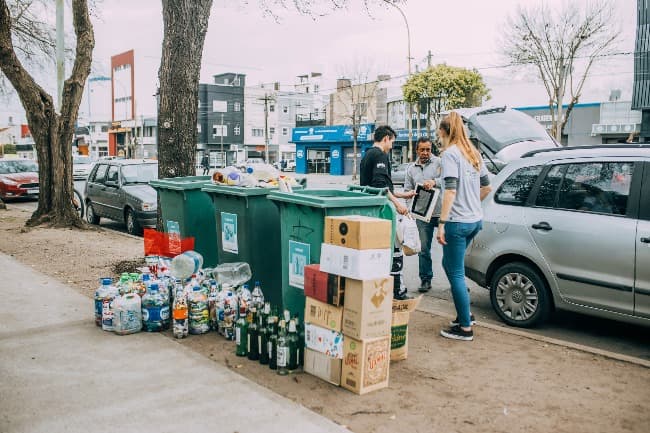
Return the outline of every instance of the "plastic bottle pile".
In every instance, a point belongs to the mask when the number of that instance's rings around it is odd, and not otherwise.
[[[142,273],[124,273],[115,283],[109,278],[102,278],[95,294],[95,324],[104,330],[120,335],[134,334],[141,331],[158,332],[171,329],[174,337],[184,338],[191,334],[196,335],[217,332],[228,340],[235,341],[235,353],[266,365],[283,375],[301,366],[304,354],[304,331],[296,314],[293,318],[288,309],[282,312],[265,301],[261,285],[256,281],[252,292],[246,282],[251,279],[250,266],[245,263],[226,263],[212,269],[202,269],[202,257],[194,251],[189,251],[171,259],[147,257],[148,268]]]
[[[272,166],[265,164],[253,164],[241,169],[231,166],[215,171],[212,176],[212,182],[216,184],[247,187],[276,187],[283,191],[291,192],[293,187],[299,184],[293,177],[282,175]]]

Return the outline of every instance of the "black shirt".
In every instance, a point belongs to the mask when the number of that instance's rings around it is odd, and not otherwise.
[[[394,189],[393,183],[391,177],[391,165],[390,160],[387,154],[377,147],[374,146],[367,150],[361,162],[360,171],[360,186],[369,186],[379,188],[387,188],[392,192]]]

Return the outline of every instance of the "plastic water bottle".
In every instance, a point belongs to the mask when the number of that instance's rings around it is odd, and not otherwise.
[[[210,329],[208,302],[208,295],[202,290],[200,286],[195,286],[188,296],[189,320],[189,333],[194,334],[202,334],[207,333]]]
[[[114,332],[119,335],[125,335],[140,332],[142,328],[141,297],[134,293],[129,293],[127,294],[116,297],[113,303],[113,322]]]
[[[159,291],[158,283],[153,282],[145,294],[142,298],[142,310],[143,330],[150,332],[157,332],[168,328],[169,324],[170,311],[168,302]]]
[[[177,278],[186,279],[197,273],[202,268],[203,262],[203,256],[195,251],[189,250],[173,258],[170,265],[170,271],[173,276]]]
[[[110,278],[103,278],[99,280],[101,284],[96,291],[94,297],[95,321],[96,326],[102,327],[102,320],[103,304],[104,300],[109,299],[111,294],[114,293],[114,289],[111,284],[112,282]]]
[[[261,312],[264,307],[264,295],[262,291],[260,281],[255,281],[254,288],[251,297],[251,303],[257,310]]]
[[[252,295],[250,290],[248,284],[244,284],[238,291],[237,294],[239,309],[241,315],[242,310],[244,315],[248,315],[247,314],[251,306],[252,300]]]
[[[115,298],[119,296],[119,290],[117,286],[110,285],[108,288],[108,292],[102,302],[102,307],[101,326],[104,331],[112,332],[114,329],[113,323],[114,313],[114,302]]]
[[[175,338],[184,338],[188,336],[189,328],[188,311],[187,298],[182,290],[176,293],[174,300],[172,313],[173,317],[172,331]]]

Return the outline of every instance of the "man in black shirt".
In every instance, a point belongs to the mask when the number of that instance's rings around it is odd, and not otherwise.
[[[415,196],[415,191],[403,192],[395,192],[391,177],[391,166],[390,159],[388,154],[392,148],[396,135],[395,131],[389,126],[380,126],[375,129],[373,147],[367,150],[361,162],[360,181],[360,186],[369,186],[379,188],[388,188],[387,197],[394,205],[399,214],[404,215],[409,212],[407,208],[398,198],[403,198],[407,199]],[[403,265],[403,255],[396,242],[396,246],[393,255],[393,261],[391,274],[394,278],[394,298],[399,300],[407,298],[406,287],[402,284],[401,277]]]

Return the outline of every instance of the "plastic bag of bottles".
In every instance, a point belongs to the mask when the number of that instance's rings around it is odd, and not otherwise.
[[[208,298],[207,294],[198,286],[195,286],[192,291],[188,295],[189,321],[189,334],[202,334],[207,333],[210,329]]]
[[[245,262],[235,262],[231,263],[223,263],[214,268],[211,275],[222,285],[228,285],[234,287],[242,285],[251,279],[252,275],[249,264]]]
[[[218,326],[218,333],[225,337],[226,339],[231,340],[235,339],[234,330],[234,326],[237,319],[238,309],[238,298],[229,286],[223,286],[222,291],[218,294],[216,303]]]
[[[246,315],[252,306],[252,294],[246,283],[237,291],[237,297],[240,314],[241,316],[242,312]]]

